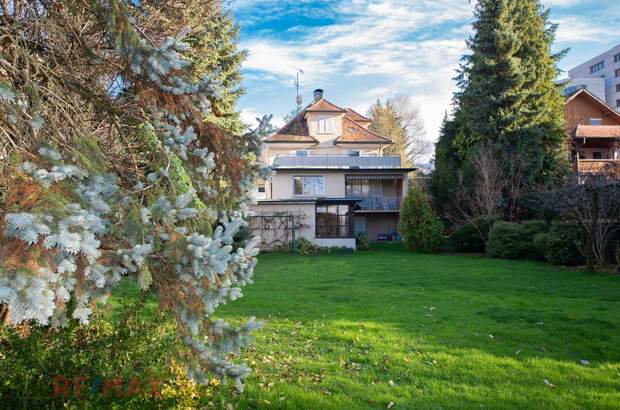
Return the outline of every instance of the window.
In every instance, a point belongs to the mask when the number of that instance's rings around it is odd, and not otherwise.
[[[264,183],[259,183],[258,186],[258,192],[260,193],[264,193],[266,192],[265,185]]]
[[[616,84],[616,88],[615,86],[616,92],[620,92],[620,84]]]
[[[574,93],[579,90],[583,89],[587,89],[587,86],[582,84],[580,85],[574,85],[566,87],[563,92],[563,96],[568,96]]]
[[[316,238],[348,238],[352,236],[351,221],[351,213],[349,204],[324,205],[318,204],[316,208]]]
[[[616,106],[619,107],[620,107],[620,99],[617,99],[616,102]]]
[[[299,150],[295,152],[295,155],[298,156],[308,156],[309,154],[310,153],[306,150]]]
[[[603,69],[604,67],[604,61],[602,61],[590,67],[590,70],[591,74],[595,73]]]
[[[321,134],[332,133],[333,133],[333,117],[331,116],[318,116],[317,119],[317,132]]]
[[[620,62],[620,53],[619,53],[615,55],[614,58],[614,63]]]
[[[324,195],[325,187],[324,180],[324,176],[294,176],[293,179],[294,189],[294,195],[317,196]]]
[[[615,72],[615,76],[616,78],[620,77],[620,69],[616,69]]]
[[[348,155],[354,157],[359,157],[360,155],[360,151],[358,150],[348,150]]]
[[[350,198],[361,198],[370,196],[370,181],[366,180],[350,180],[352,181],[347,181],[346,186],[346,196]]]
[[[600,159],[598,160],[602,159],[602,152],[593,152],[593,159]]]
[[[598,118],[591,118],[590,121],[590,125],[602,125],[602,119]]]

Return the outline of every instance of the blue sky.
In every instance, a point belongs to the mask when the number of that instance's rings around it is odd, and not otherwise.
[[[240,28],[240,47],[248,50],[250,54],[243,67],[244,83],[248,93],[241,99],[239,107],[245,120],[250,121],[259,114],[274,114],[274,125],[282,125],[282,118],[295,107],[294,81],[296,69],[302,69],[302,93],[305,103],[310,102],[312,90],[323,87],[326,98],[339,105],[351,107],[364,114],[376,99],[385,99],[398,93],[408,95],[420,106],[429,140],[436,140],[443,113],[448,109],[455,86],[453,79],[461,56],[466,52],[465,40],[471,32],[473,6],[466,0],[352,0],[348,1],[270,0],[234,0],[231,7]],[[620,43],[620,0],[545,0],[544,4],[551,8],[551,20],[560,25],[554,49],[572,48],[569,54],[559,66],[566,70]]]

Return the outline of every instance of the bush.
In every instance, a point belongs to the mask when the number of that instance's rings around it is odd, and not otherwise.
[[[406,246],[409,250],[417,252],[431,252],[437,249],[443,241],[443,226],[439,220],[435,217],[431,209],[428,197],[417,185],[411,185],[404,202],[400,217],[399,228],[400,233],[404,240]]]
[[[522,257],[527,259],[538,260],[544,260],[544,248],[536,243],[536,237],[549,231],[549,226],[545,221],[539,220],[530,220],[528,221],[524,221],[522,224],[524,230],[525,238],[523,253]]]
[[[585,264],[585,259],[579,248],[579,245],[582,239],[581,232],[578,226],[569,222],[554,222],[547,234],[539,234],[535,239],[535,246],[539,247],[543,252],[545,260],[553,264],[567,266],[573,266]]]
[[[450,237],[448,243],[451,249],[451,250],[459,252],[484,252],[488,238],[489,232],[495,220],[490,218],[477,218],[462,225],[455,230]]]
[[[311,255],[316,253],[317,251],[317,247],[311,242],[307,239],[302,237],[298,240],[297,240],[295,244],[295,248],[298,253],[302,255]]]
[[[132,283],[117,287],[115,293],[125,292],[127,296],[115,297],[111,305],[118,306],[113,310],[98,310],[92,315],[89,325],[79,326],[72,321],[62,332],[54,332],[42,327],[31,327],[27,336],[16,329],[8,327],[0,327],[0,361],[3,379],[0,388],[3,408],[199,408],[198,398],[214,395],[210,386],[198,386],[188,380],[183,367],[170,358],[181,355],[185,351],[170,313],[158,311],[155,299],[150,295],[144,303],[137,303],[139,289]],[[119,388],[107,391],[106,383],[118,378]],[[83,377],[83,389],[76,388],[71,384]],[[141,388],[143,392],[139,393],[136,388]],[[136,383],[132,389],[131,383]]]
[[[365,234],[359,232],[356,236],[356,249],[362,251],[369,250],[370,248],[370,244],[368,238]]]
[[[520,224],[502,221],[498,221],[493,226],[490,232],[486,251],[492,257],[508,259],[520,259],[525,252],[527,239],[524,227]]]
[[[495,223],[490,231],[487,246],[487,253],[493,257],[509,259],[534,259],[543,260],[543,254],[541,249],[535,245],[535,237],[540,234],[545,233],[548,229],[548,225],[543,221],[533,220],[521,223],[517,223],[501,221]]]

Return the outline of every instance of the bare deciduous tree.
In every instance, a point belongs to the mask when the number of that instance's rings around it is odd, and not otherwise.
[[[620,184],[614,174],[607,172],[577,177],[563,188],[547,192],[540,195],[541,199],[545,206],[562,217],[575,222],[580,227],[583,237],[583,242],[579,245],[586,259],[587,269],[593,272],[595,265],[604,265],[609,262],[608,247],[611,239],[620,222]]]
[[[501,214],[502,193],[506,186],[506,180],[503,174],[501,165],[493,150],[487,146],[482,145],[472,152],[470,163],[474,171],[473,184],[465,182],[465,178],[462,172],[459,172],[456,196],[456,213],[451,218],[456,225],[470,224],[477,230],[482,240],[485,241],[485,236],[478,225],[481,220],[498,218]]]

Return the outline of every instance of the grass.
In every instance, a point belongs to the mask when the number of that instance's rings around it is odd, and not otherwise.
[[[234,394],[230,384],[196,387],[183,377],[182,367],[170,362],[179,339],[169,314],[159,314],[152,296],[136,302],[142,297],[136,285],[128,282],[116,289],[110,304],[87,327],[74,326],[58,335],[38,328],[25,340],[4,329],[0,334],[0,408],[201,408],[364,409],[562,408],[620,408],[620,277],[558,268],[535,262],[499,260],[470,255],[425,255],[408,253],[398,245],[378,245],[366,253],[307,256],[284,254],[260,254],[254,284],[244,289],[245,297],[218,310],[218,314],[236,324],[254,315],[265,323],[252,346],[235,361],[247,362],[252,369],[243,394]],[[54,375],[86,375],[89,381],[119,377],[125,382],[134,375],[162,377],[162,399],[144,399],[139,396],[108,397],[96,390],[86,397],[55,398],[51,386]]]
[[[242,356],[254,369],[243,394],[232,398],[223,389],[212,398],[217,402],[230,401],[238,408],[352,409],[357,408],[620,408],[620,277],[565,270],[534,262],[497,260],[474,256],[410,254],[397,245],[381,245],[368,252],[307,257],[283,254],[261,254],[254,284],[246,288],[244,298],[225,307],[220,314],[235,322],[254,314],[266,324],[257,334],[254,346]]]

